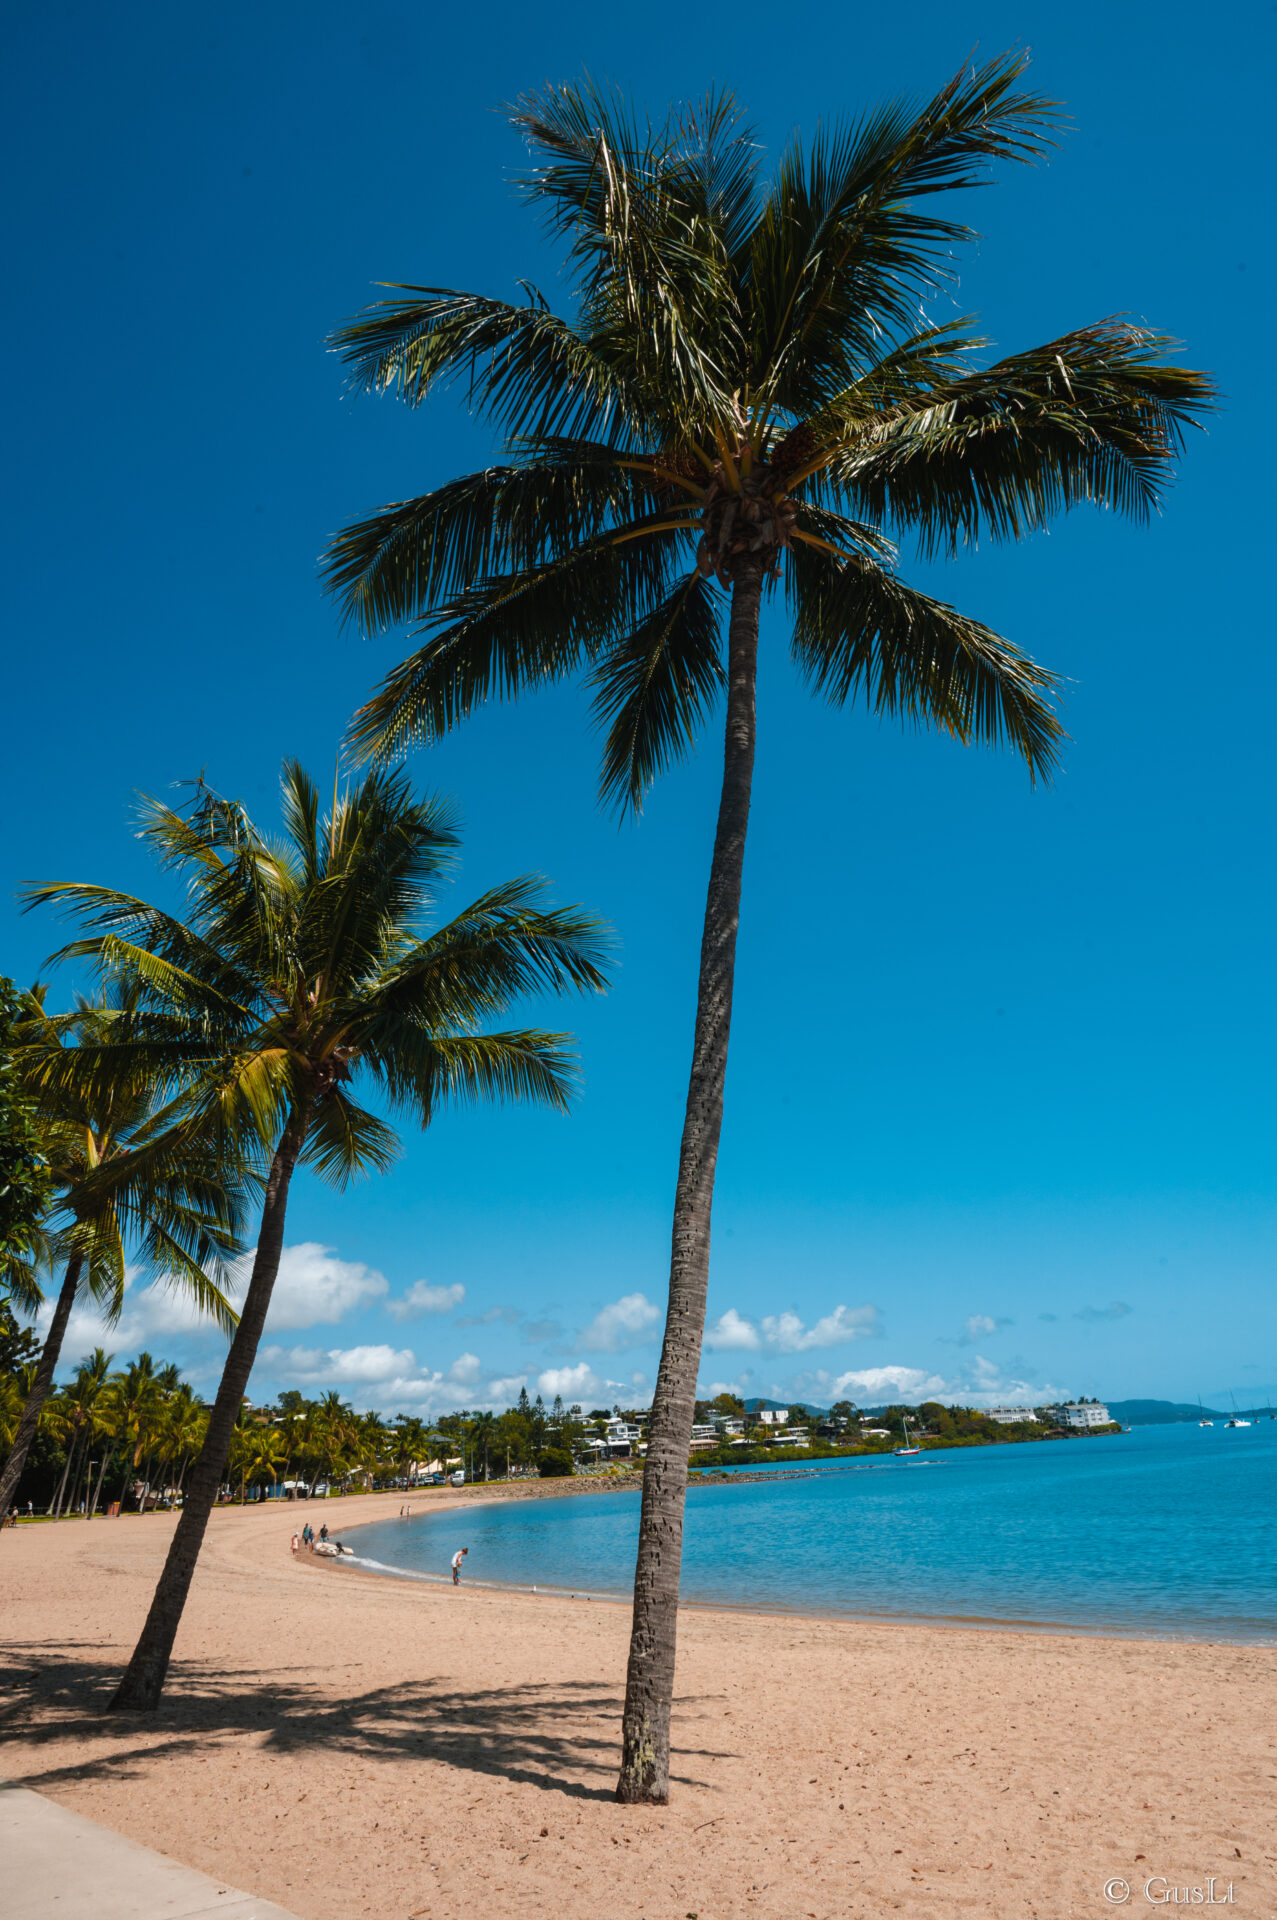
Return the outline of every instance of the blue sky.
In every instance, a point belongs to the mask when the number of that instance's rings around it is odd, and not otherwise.
[[[351,711],[396,651],[340,632],[315,576],[324,539],[349,518],[484,461],[492,443],[448,397],[418,415],[346,396],[323,337],[385,278],[512,292],[520,276],[558,293],[557,264],[510,186],[521,150],[495,107],[524,89],[590,71],[657,111],[716,82],[735,86],[768,146],[893,93],[929,93],[972,52],[1030,44],[1036,86],[1066,101],[1076,126],[1047,168],[1008,173],[965,208],[985,238],[962,262],[959,301],[1007,351],[1119,311],[1173,332],[1229,396],[1150,528],[1080,513],[1017,550],[991,547],[906,574],[1010,635],[1067,677],[1068,749],[1054,790],[1034,792],[1011,761],[819,708],[793,679],[779,611],[764,630],[757,779],[715,1229],[706,1379],[773,1395],[1003,1397],[1256,1394],[1275,1380],[1270,716],[1275,688],[1265,574],[1266,408],[1247,406],[1248,341],[1271,302],[1271,251],[1260,247],[1274,11],[1238,8],[1228,34],[1204,34],[1186,6],[920,5],[907,18],[822,3],[719,18],[658,2],[641,11],[493,6],[481,17],[415,5],[227,4],[211,11],[47,5],[10,18],[6,117],[9,415],[3,970],[32,978],[57,937],[49,919],[18,916],[11,891],[30,880],[79,877],[162,891],[131,834],[129,797],[199,773],[269,818],[285,752],[324,772]],[[580,1034],[586,1086],[575,1116],[465,1115],[409,1140],[396,1173],[347,1197],[297,1184],[282,1283],[254,1393],[304,1378],[387,1410],[499,1400],[521,1380],[583,1400],[645,1397],[654,1373],[718,755],[713,737],[622,830],[593,805],[597,749],[579,692],[567,688],[483,715],[410,769],[460,802],[467,846],[451,904],[528,868],[614,921],[621,941],[615,991],[565,1016]],[[147,1344],[213,1381],[219,1343],[135,1282],[114,1351]],[[68,1358],[101,1336],[77,1319]]]

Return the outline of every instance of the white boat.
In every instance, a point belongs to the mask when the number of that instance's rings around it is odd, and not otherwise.
[[[1205,1417],[1203,1405],[1199,1394],[1199,1411],[1202,1417],[1199,1420],[1199,1428],[1213,1427],[1213,1420]]]
[[[903,1415],[904,1445],[893,1450],[895,1457],[907,1457],[919,1455],[922,1450],[916,1444],[910,1445],[909,1425],[908,1417]]]
[[[1241,1416],[1236,1408],[1235,1396],[1230,1391],[1230,1399],[1232,1403],[1233,1411],[1232,1415],[1225,1423],[1226,1428],[1249,1428],[1252,1424],[1250,1420]]]

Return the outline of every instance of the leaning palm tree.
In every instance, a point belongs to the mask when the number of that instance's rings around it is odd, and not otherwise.
[[[603,989],[603,928],[581,910],[548,908],[541,880],[527,877],[493,888],[433,935],[422,930],[431,890],[449,863],[458,835],[447,804],[415,797],[403,776],[372,772],[323,819],[315,786],[291,761],[283,774],[284,838],[267,839],[241,807],[201,787],[187,811],[147,802],[142,835],[185,886],[186,919],[113,889],[81,883],[44,887],[31,896],[74,912],[93,932],[63,950],[123,984],[151,1020],[128,1055],[183,1108],[201,1137],[220,1137],[232,1165],[256,1150],[265,1171],[265,1197],[251,1275],[199,1458],[142,1635],[112,1704],[119,1708],[155,1708],[259,1342],[280,1262],[291,1180],[303,1163],[340,1189],[360,1173],[388,1168],[399,1146],[391,1127],[354,1097],[359,1081],[425,1126],[449,1099],[532,1099],[564,1111],[575,1079],[566,1035],[533,1030],[489,1032],[484,1024],[528,992]],[[122,1070],[108,1041],[83,1069],[110,1085]],[[185,1024],[197,1016],[204,1037],[193,1046]]]
[[[778,589],[788,598],[794,663],[818,696],[1015,750],[1035,777],[1048,773],[1061,735],[1048,672],[987,627],[907,585],[895,572],[892,531],[914,532],[924,551],[945,554],[979,535],[1018,539],[1082,500],[1145,517],[1169,473],[1184,425],[1209,398],[1204,377],[1163,363],[1163,338],[1111,319],[986,366],[968,320],[927,321],[923,305],[969,230],[931,210],[936,193],[978,185],[990,160],[1032,161],[1050,140],[1057,109],[1017,87],[1023,61],[1008,56],[953,80],[920,110],[895,102],[787,152],[764,181],[759,150],[725,94],[652,128],[591,87],[561,87],[521,102],[513,117],[535,155],[525,189],[567,248],[576,311],[560,318],[533,288],[515,303],[437,286],[403,287],[334,336],[356,386],[417,404],[451,380],[506,443],[495,463],[346,528],[331,546],[328,577],[347,614],[370,630],[417,619],[419,643],[353,721],[353,741],[372,758],[435,739],[486,701],[585,670],[604,732],[602,794],[636,810],[651,779],[688,749],[717,701],[726,695],[724,778],[708,886],[691,1073],[674,1205],[668,1316],[647,1452],[619,1788],[623,1800],[666,1800],[684,1486],[703,1327],[742,873],[755,749],[755,675],[762,603]]]
[[[126,1256],[132,1246],[150,1275],[180,1289],[229,1333],[236,1319],[219,1283],[226,1255],[240,1251],[237,1233],[245,1202],[243,1171],[193,1133],[189,1115],[166,1108],[161,1088],[134,1052],[144,1020],[134,995],[113,993],[64,1015],[49,1015],[40,992],[24,996],[14,1057],[33,1104],[52,1189],[43,1231],[47,1260],[64,1268],[34,1380],[0,1478],[0,1512],[7,1512],[49,1396],[72,1309],[79,1298],[89,1298],[113,1325],[124,1306]],[[98,1062],[105,1047],[122,1068],[115,1078],[81,1075],[86,1062]],[[192,1023],[180,1014],[173,1022],[176,1045],[190,1043]]]

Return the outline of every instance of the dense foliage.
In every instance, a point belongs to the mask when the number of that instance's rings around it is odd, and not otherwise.
[[[41,1224],[50,1200],[51,1177],[31,1096],[23,1086],[13,1052],[14,1030],[20,1016],[21,1000],[12,980],[0,975],[0,1288],[16,1269],[30,1269],[38,1250]]]

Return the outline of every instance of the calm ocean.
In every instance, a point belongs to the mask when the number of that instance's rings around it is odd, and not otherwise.
[[[687,1601],[768,1609],[1242,1641],[1277,1640],[1277,1425],[1266,1420],[1247,1429],[1147,1426],[1126,1435],[940,1452],[915,1461],[832,1462],[791,1478],[740,1486],[692,1486],[688,1494],[682,1593]],[[633,1576],[639,1501],[627,1492],[499,1504],[361,1527],[349,1536],[359,1563],[419,1578],[443,1578],[455,1547],[470,1547],[464,1570],[469,1581],[622,1597]]]

